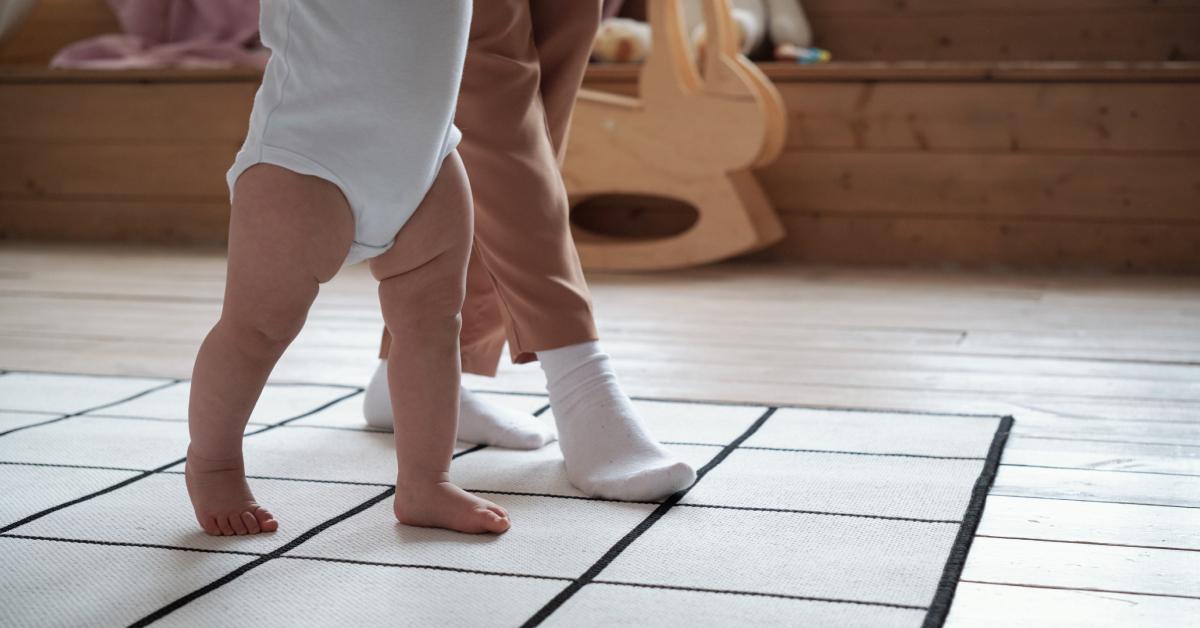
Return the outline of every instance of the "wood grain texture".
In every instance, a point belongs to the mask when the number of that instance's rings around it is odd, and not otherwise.
[[[1193,508],[1200,508],[1200,476],[1163,475],[1068,469],[1053,469],[1011,466],[1001,466],[991,494],[1021,497],[1058,499]]]
[[[1200,152],[1200,123],[1189,113],[1200,99],[1200,83],[1073,82],[1068,77],[1056,83],[964,81],[823,83],[819,82],[780,81],[780,89],[790,112],[788,146],[795,150],[841,149],[934,152],[942,151],[1019,153],[1067,151],[1089,155],[1111,151]]]
[[[866,265],[1033,269],[1200,273],[1200,224],[1140,224],[1136,221],[1107,223],[1066,220],[949,218],[940,216],[812,215],[783,214],[787,234],[782,242],[759,256],[763,259],[792,260],[819,263]]]
[[[1042,541],[1029,541],[980,537],[973,542],[962,576],[963,581],[972,581],[1033,586],[1104,590],[1140,594],[1184,597],[1200,600],[1200,570],[1196,569],[1197,552]]]
[[[1190,112],[1200,106],[1200,81],[1179,77],[1177,83],[1142,82],[1134,69],[1099,83],[1067,66],[982,66],[909,63],[907,70],[863,74],[872,64],[803,68],[767,67],[779,87],[790,112],[788,146],[779,160],[757,173],[770,199],[781,211],[789,235],[760,258],[871,265],[945,265],[1200,272],[1200,132]],[[684,213],[667,213],[645,204],[613,201],[598,229],[622,233],[671,232],[682,228],[690,218]],[[628,74],[620,68],[596,68],[590,79],[596,87],[620,92]],[[1060,72],[1051,82],[1031,79],[1039,72]]]
[[[1068,437],[1042,437],[1026,436],[1018,432],[1011,436],[1003,458],[1005,464],[1041,467],[1070,468],[1149,473],[1178,474],[1200,477],[1200,447],[1147,440],[1131,442],[1099,438],[1091,434]],[[1142,436],[1146,440],[1152,437]]]
[[[0,198],[0,239],[96,242],[169,242],[179,245],[223,245],[227,238],[230,208],[227,198],[214,197],[210,200],[139,199],[133,198]]]
[[[6,198],[96,200],[154,199],[164,201],[228,201],[224,176],[241,142],[191,144],[174,142],[152,144],[91,143],[8,144],[0,155],[0,195]]]
[[[903,153],[864,151],[800,151],[787,153],[757,174],[782,213],[860,213],[932,216],[971,216],[982,220],[998,217],[1105,219],[1136,218],[1142,221],[1200,223],[1200,152],[1183,156],[1087,154],[1053,155],[1018,153]]]
[[[1022,419],[1018,433],[1025,437],[1075,438],[1085,435],[1087,439],[1131,443],[1146,442],[1170,444],[1175,446],[1200,447],[1200,423],[1189,419],[1187,415],[1182,413],[1177,417],[1151,408],[1141,407],[1142,411],[1148,419],[1128,418],[1086,418],[1069,416],[1023,407],[1014,410],[1021,413]]]
[[[252,80],[240,81],[234,78],[218,82],[173,82],[157,80],[150,84],[131,79],[118,83],[84,83],[64,79],[51,83],[0,83],[0,110],[7,112],[0,119],[0,142],[22,143],[89,142],[224,144],[239,145],[245,136],[253,98],[258,86],[258,74]]]
[[[1035,539],[1081,543],[1114,544],[1200,551],[1200,509],[1188,509],[1108,503],[1033,499],[993,495],[988,498],[983,518],[977,531],[978,535],[1023,539]]]
[[[1179,436],[1181,443],[1191,443],[1189,428],[1200,429],[1196,421],[1198,415],[1196,409],[1162,402],[1152,401],[1113,403],[1095,403],[1083,401],[1053,403],[1048,405],[1032,402],[1016,409],[1023,414],[1029,430],[1036,430],[1048,414],[1052,415],[1055,424],[1061,425],[1070,420],[1128,421],[1149,424],[1152,428],[1159,424],[1184,430]],[[1160,355],[1161,359],[1181,358],[1183,362],[1190,362],[1186,349],[1178,353]],[[1030,345],[1029,351],[1056,351],[1041,343]],[[1088,423],[1086,431],[1091,434],[1096,430],[1105,430],[1099,423]],[[1154,350],[1144,346],[1142,355],[1149,356]],[[1147,361],[1156,362],[1160,359],[1151,359]]]
[[[950,628],[1035,628],[1047,626],[1066,628],[1127,628],[1131,626],[1178,626],[1200,613],[1200,600],[1075,590],[1062,590],[964,582],[960,584],[946,626]]]

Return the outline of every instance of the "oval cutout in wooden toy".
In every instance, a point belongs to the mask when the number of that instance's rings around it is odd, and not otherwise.
[[[571,205],[571,222],[577,233],[600,237],[651,240],[676,236],[692,228],[699,219],[699,212],[695,207],[679,199],[646,195],[625,194],[595,196]]]

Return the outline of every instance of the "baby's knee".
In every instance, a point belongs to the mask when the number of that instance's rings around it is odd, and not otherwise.
[[[425,281],[424,277],[409,275],[400,275],[380,281],[379,295],[385,321],[393,333],[413,332],[423,334],[451,333],[456,336],[461,326],[461,310],[465,295],[465,285],[461,282],[447,276],[446,281]]]
[[[234,343],[239,350],[253,355],[267,357],[281,355],[297,336],[303,327],[307,313],[303,311],[296,312],[281,310],[261,309],[263,310],[223,314],[218,325]]]

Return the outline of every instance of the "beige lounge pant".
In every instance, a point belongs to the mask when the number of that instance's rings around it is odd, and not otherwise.
[[[506,339],[515,364],[536,360],[535,352],[597,339],[590,298],[570,231],[567,199],[560,168],[572,111],[600,17],[600,0],[475,0],[473,17],[455,123],[464,136],[458,148],[470,178],[476,213],[474,246],[469,265],[461,335],[462,367],[465,372],[494,376]],[[380,357],[388,355],[391,340],[385,329]]]

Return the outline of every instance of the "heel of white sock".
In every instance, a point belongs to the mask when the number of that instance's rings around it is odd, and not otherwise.
[[[484,401],[465,387],[461,391],[458,438],[465,442],[488,445],[512,449],[530,450],[540,448],[557,439],[556,429],[529,413]]]
[[[393,428],[393,415],[387,378],[387,360],[381,360],[364,393],[363,400],[363,415],[369,427],[391,431]]]
[[[489,403],[479,398],[463,387],[460,393],[459,439],[467,442],[516,449],[537,449],[555,440],[557,436],[554,427],[527,413]],[[387,376],[387,360],[381,360],[364,393],[363,400],[363,416],[370,427],[389,431],[393,429],[393,414]]]

